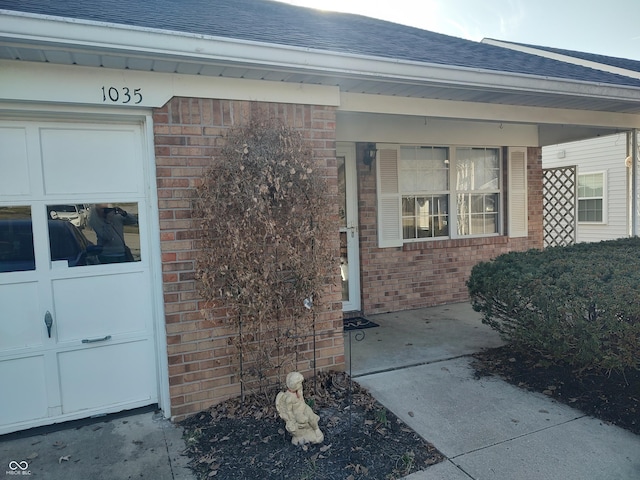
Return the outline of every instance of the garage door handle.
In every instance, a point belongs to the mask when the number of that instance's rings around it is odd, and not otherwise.
[[[50,337],[51,339],[51,331],[53,323],[53,319],[51,314],[48,310],[45,315],[44,321],[47,329],[49,339]]]
[[[102,342],[111,339],[111,335],[107,335],[107,336],[101,338],[93,339],[83,339],[82,342],[84,344]]]

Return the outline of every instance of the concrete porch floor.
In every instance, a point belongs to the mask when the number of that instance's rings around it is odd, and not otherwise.
[[[497,332],[481,322],[481,315],[473,310],[470,303],[458,303],[420,309],[367,316],[368,319],[380,325],[374,328],[352,331],[350,343],[349,334],[345,334],[345,354],[347,371],[351,371],[353,377],[455,358],[473,353],[485,348],[493,348],[503,344]],[[358,341],[362,331],[365,337]]]

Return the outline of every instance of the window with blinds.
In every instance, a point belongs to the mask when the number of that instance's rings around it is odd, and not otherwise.
[[[378,145],[377,175],[378,179],[378,237],[380,247],[400,246],[406,242],[494,235],[502,234],[503,217],[502,200],[505,190],[502,184],[502,160],[501,149],[496,147],[463,147],[439,146]],[[509,234],[513,236],[526,236],[527,225],[526,202],[526,149],[510,149],[509,170]]]

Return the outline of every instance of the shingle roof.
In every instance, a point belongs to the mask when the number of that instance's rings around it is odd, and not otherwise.
[[[515,51],[362,16],[309,9],[267,0],[95,0],[89,1],[73,0],[0,0],[0,9],[119,24],[201,35],[222,37],[302,48],[409,61],[538,76],[626,86],[640,87],[639,80]]]
[[[588,61],[602,64],[632,71],[640,73],[640,61],[636,60],[614,57],[603,55],[557,48],[520,43],[512,42],[507,42],[512,44],[536,49],[549,52],[568,56]]]

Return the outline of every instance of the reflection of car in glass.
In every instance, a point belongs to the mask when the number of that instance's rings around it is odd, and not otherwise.
[[[80,204],[75,205],[54,205],[46,207],[50,218],[66,220],[70,222],[75,226],[81,229],[87,225],[88,212],[84,205]]]
[[[33,244],[32,224],[30,219],[18,219],[16,220],[0,220],[0,272],[35,270],[35,258]],[[101,247],[95,246],[70,222],[58,220],[48,220],[51,261],[67,261],[69,267],[87,265],[99,263],[97,255],[101,252]]]

